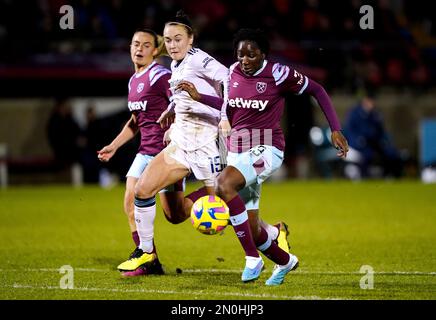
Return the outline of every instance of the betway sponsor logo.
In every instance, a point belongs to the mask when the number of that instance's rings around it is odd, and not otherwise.
[[[135,111],[139,110],[146,111],[146,109],[147,101],[135,101],[133,102],[129,101],[128,103],[128,107],[130,111]]]
[[[266,107],[269,101],[270,100],[264,100],[266,101],[260,100],[247,100],[240,98],[236,98],[234,99],[229,99],[228,103],[231,107],[242,108],[246,108],[259,109],[259,111],[263,111]]]

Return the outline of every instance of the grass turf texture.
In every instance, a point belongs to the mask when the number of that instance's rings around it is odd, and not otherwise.
[[[115,267],[127,258],[133,247],[127,221],[122,209],[123,185],[107,191],[94,186],[77,189],[62,186],[42,187],[18,187],[0,191],[0,299],[257,299],[436,299],[436,205],[435,201],[436,185],[424,185],[418,182],[393,182],[375,181],[355,184],[343,181],[326,182],[292,182],[263,185],[260,214],[265,220],[274,223],[282,219],[290,225],[292,250],[300,259],[300,268],[286,276],[284,284],[278,287],[268,287],[263,283],[271,274],[273,263],[265,258],[266,268],[257,282],[242,284],[240,278],[245,261],[243,251],[231,227],[226,228],[224,235],[206,236],[194,230],[188,220],[180,225],[172,225],[167,222],[158,204],[155,232],[155,238],[160,258],[167,275],[130,278],[122,278]],[[59,267],[70,264],[74,270],[74,290],[64,290],[60,288],[61,275]],[[374,271],[374,289],[360,289],[361,265],[370,265]],[[189,192],[199,185],[188,185]]]

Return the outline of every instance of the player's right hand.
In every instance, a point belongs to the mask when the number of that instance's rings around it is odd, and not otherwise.
[[[197,90],[194,84],[188,81],[184,80],[183,80],[177,85],[176,90],[182,90],[186,91],[190,95],[193,100],[198,101],[201,99],[201,96]]]
[[[163,143],[165,147],[166,146],[171,142],[170,133],[171,135],[171,128],[169,128],[169,129],[165,131],[163,139]]]
[[[347,153],[349,149],[348,143],[346,139],[340,131],[333,131],[331,135],[331,140],[333,145],[338,151],[337,156],[341,158],[346,158]]]
[[[229,121],[227,120],[221,120],[218,125],[220,133],[221,134],[225,137],[229,136],[229,135],[231,131],[231,126]]]
[[[102,150],[97,151],[98,159],[102,162],[108,162],[112,157],[115,154],[116,150],[115,148],[108,145],[101,149]]]

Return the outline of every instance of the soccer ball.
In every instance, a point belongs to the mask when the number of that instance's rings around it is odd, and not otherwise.
[[[200,232],[207,235],[213,235],[219,233],[225,229],[228,224],[230,216],[228,207],[224,201],[217,196],[209,196],[204,196],[195,201],[191,210],[191,222],[194,228]]]

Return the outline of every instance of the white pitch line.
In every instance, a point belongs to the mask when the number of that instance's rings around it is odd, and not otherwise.
[[[362,274],[361,272],[331,271],[313,271],[297,270],[292,272],[292,274],[298,274],[331,275],[357,275]],[[233,269],[213,269],[181,269],[183,273],[241,273],[243,270]],[[410,271],[381,271],[377,272],[374,272],[374,275],[425,275],[432,276],[436,275],[436,272]],[[27,268],[23,269],[0,269],[0,272],[58,272],[61,270],[58,268]],[[83,272],[113,272],[118,270],[112,269],[84,268],[73,268],[74,271]]]
[[[360,272],[331,271],[325,271],[327,272],[319,271],[321,272],[313,271],[309,271],[297,270],[292,272],[292,274],[310,274],[333,275],[351,275],[355,274],[358,275],[364,274]],[[374,274],[387,275],[436,275],[436,272],[432,272],[410,271],[382,271],[378,272],[374,272]],[[241,273],[243,270],[225,269],[187,269],[181,271],[188,273],[204,273],[208,272],[215,273]]]
[[[62,290],[66,292],[71,290],[80,291],[94,291],[130,293],[138,293],[161,294],[179,294],[199,296],[203,297],[206,294],[211,294],[219,296],[230,297],[239,297],[262,298],[278,299],[289,300],[347,300],[343,298],[329,298],[331,297],[324,298],[317,296],[293,296],[279,295],[263,294],[241,293],[236,293],[229,292],[223,293],[213,292],[213,293],[201,290],[199,291],[185,291],[163,290],[137,289],[126,289],[106,288],[84,287],[80,287],[69,289],[61,289],[60,287],[52,286],[37,286],[27,285],[16,284],[9,286],[1,286],[1,288],[26,289],[51,290]]]

